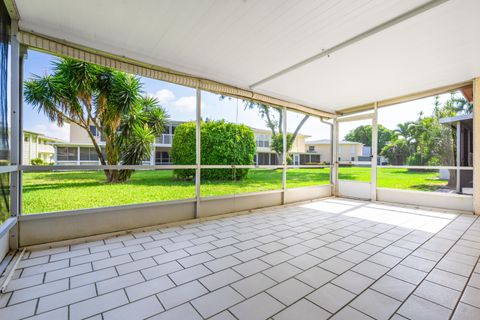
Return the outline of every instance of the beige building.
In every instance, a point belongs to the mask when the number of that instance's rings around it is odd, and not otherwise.
[[[251,128],[254,132],[256,140],[257,152],[255,159],[255,163],[258,165],[278,165],[280,162],[277,155],[271,148],[271,138],[272,134],[270,130]],[[293,142],[290,154],[291,155],[293,164],[296,165],[304,164],[310,162],[320,162],[319,158],[313,156],[313,160],[311,154],[307,154],[306,149],[305,139],[309,137],[308,135],[298,134]]]
[[[70,141],[55,143],[56,150],[54,159],[57,164],[72,165],[99,164],[98,156],[94,149],[90,139],[86,131],[82,128],[74,124],[70,124]],[[167,164],[171,164],[170,153],[175,128],[183,122],[172,121],[167,125],[166,132],[156,138],[153,150],[149,160],[144,162],[144,164],[156,165]],[[271,148],[271,131],[262,129],[252,128],[255,135],[257,150],[255,157],[255,163],[259,165],[275,165],[279,164],[279,160],[276,154]],[[320,163],[320,156],[307,151],[305,140],[310,136],[298,134],[293,143],[291,154],[294,165],[298,165],[308,163]],[[95,138],[101,147],[106,143],[93,125],[90,129]]]
[[[55,162],[58,164],[69,165],[99,164],[98,155],[94,148],[90,138],[86,131],[82,128],[74,124],[70,124],[70,141],[56,144]],[[157,137],[154,144],[154,148],[150,157],[148,160],[144,161],[144,164],[156,165],[165,164],[171,164],[169,151],[171,150],[173,136],[176,127],[183,122],[171,121],[167,126],[165,133]],[[105,143],[101,134],[97,131],[95,126],[91,126],[89,129],[102,149]]]
[[[361,157],[363,154],[363,149],[364,145],[358,142],[340,141],[338,148],[338,161],[358,161],[358,157]],[[307,149],[305,150],[309,153],[316,154],[320,154],[321,161],[331,162],[331,141],[328,139],[322,139],[324,140],[307,141],[305,144]]]
[[[22,163],[26,165],[30,165],[32,159],[41,159],[43,162],[48,163],[54,162],[55,149],[54,144],[61,142],[62,140],[57,139],[46,136],[41,133],[31,131],[23,130],[23,156]]]

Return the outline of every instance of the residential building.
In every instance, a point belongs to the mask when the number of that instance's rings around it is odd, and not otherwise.
[[[55,149],[54,144],[63,142],[62,140],[46,136],[44,134],[32,131],[23,130],[23,164],[27,165],[31,164],[31,159],[40,159],[46,163],[54,162]]]
[[[81,164],[99,164],[98,156],[86,131],[82,128],[74,124],[70,124],[70,142],[60,142],[55,144],[56,150],[54,161],[58,164],[68,165]],[[328,147],[322,148],[318,148],[318,151],[309,151],[310,145],[305,141],[308,135],[298,134],[294,141],[290,152],[293,164],[298,165],[313,163],[330,162],[330,152]],[[172,164],[170,154],[175,128],[183,122],[179,121],[170,121],[167,125],[165,132],[156,138],[154,144],[154,148],[150,157],[143,163],[153,165]],[[254,158],[255,164],[260,165],[278,165],[280,162],[276,153],[271,148],[271,131],[263,129],[253,128],[256,142],[257,152]],[[101,135],[97,130],[95,126],[91,126],[90,130],[100,146],[103,147],[106,143]]]
[[[359,157],[363,156],[363,149],[364,145],[358,142],[340,141],[338,147],[338,161],[358,161]],[[323,140],[306,141],[307,152],[311,154],[321,154],[321,161],[325,161],[329,162],[331,158],[331,141],[328,139],[321,139]]]

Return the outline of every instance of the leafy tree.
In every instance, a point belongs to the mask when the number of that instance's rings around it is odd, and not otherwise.
[[[384,146],[380,154],[388,159],[392,165],[404,165],[411,153],[411,149],[409,144],[406,140],[402,139],[397,139]]]
[[[261,118],[265,121],[266,125],[271,131],[272,150],[275,151],[279,163],[282,163],[283,147],[283,114],[281,108],[258,102],[243,100],[245,109],[253,110],[256,109]],[[291,161],[288,153],[291,149],[295,140],[303,126],[310,117],[306,113],[295,129],[293,133],[287,133],[287,144],[286,148],[287,154],[287,161]],[[220,99],[225,99],[227,96],[220,96]]]
[[[248,109],[257,109],[260,116],[265,122],[267,126],[271,131],[272,135],[271,137],[272,141],[272,149],[277,154],[278,162],[281,163],[283,151],[283,116],[282,109],[277,107],[267,105],[262,103],[251,101],[245,101],[245,107]],[[291,149],[295,140],[303,126],[309,118],[310,116],[306,114],[299,123],[296,127],[293,133],[287,133],[287,144],[286,148],[287,154],[287,162],[289,157],[288,153]]]
[[[441,124],[440,119],[454,116],[460,112],[468,112],[468,102],[464,99],[452,94],[449,100],[442,104],[440,103],[439,96],[435,98],[432,115],[427,116],[421,111],[417,120],[404,123],[398,125],[395,131],[397,135],[396,139],[390,142],[387,146],[383,148],[381,154],[387,157],[392,164],[425,165],[435,165],[450,166],[455,165],[455,151],[456,132],[449,125]],[[456,170],[450,170],[450,175],[449,186],[455,185],[456,174]]]
[[[450,99],[453,106],[458,113],[471,114],[473,111],[473,104],[468,101],[463,97],[459,97],[454,94],[452,94],[451,99]]]
[[[359,142],[367,146],[372,146],[372,125],[362,125],[352,130],[345,136],[345,140],[353,142]],[[391,130],[381,125],[378,125],[378,148],[377,152],[380,153],[383,148],[392,140],[395,138],[395,133]]]
[[[205,165],[252,165],[256,151],[255,137],[252,129],[245,125],[231,123],[222,121],[209,121],[201,122],[201,163]],[[195,164],[196,156],[196,122],[187,122],[176,127],[172,143],[171,157],[174,164],[179,165],[188,165]],[[201,170],[201,177],[206,179],[215,180],[240,180],[247,176],[249,169],[209,169]],[[190,179],[194,177],[195,173],[195,169],[176,169],[175,174],[178,178],[185,179]]]
[[[283,154],[283,133],[272,135],[270,148],[276,152],[278,158],[279,157],[280,160]],[[293,145],[294,139],[293,134],[289,133],[287,133],[287,138],[286,136],[287,144],[287,151],[291,149]],[[293,161],[290,155],[287,153],[287,164],[291,164]],[[281,163],[281,161],[278,162]]]
[[[53,74],[42,76],[35,75],[29,80],[25,82],[25,100],[47,116],[52,121],[63,127],[65,122],[77,125],[86,131],[97,153],[102,165],[115,165],[119,164],[136,165],[150,155],[153,139],[164,131],[168,115],[155,98],[142,96],[142,84],[139,78],[133,75],[92,64],[69,58],[63,58],[53,62]],[[132,172],[131,170],[105,170],[107,182],[122,182],[128,180]],[[105,140],[105,156],[89,127],[93,125]]]

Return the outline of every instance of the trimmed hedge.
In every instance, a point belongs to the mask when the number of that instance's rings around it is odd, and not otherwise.
[[[208,165],[250,165],[254,164],[254,156],[256,152],[256,145],[254,133],[248,126],[231,123],[222,121],[211,121],[201,122],[201,164]],[[171,157],[173,164],[178,165],[190,165],[195,164],[195,154],[196,126],[195,122],[188,122],[176,127],[172,142]],[[201,178],[212,180],[230,180],[234,179],[239,180],[244,178],[248,173],[248,169],[203,169],[201,172]],[[173,171],[177,177],[183,179],[189,179],[193,178],[195,174],[195,170],[191,169],[177,169]]]

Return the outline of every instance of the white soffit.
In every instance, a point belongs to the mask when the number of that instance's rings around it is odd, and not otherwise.
[[[427,0],[286,0],[216,0],[189,1],[167,0],[81,0],[44,0],[40,1],[16,0],[20,18],[20,28],[85,46],[247,89],[252,84],[273,74],[428,2]],[[480,19],[474,15],[480,11],[480,0],[451,0],[337,52],[329,58],[323,58],[259,86],[254,90],[291,101],[330,111],[466,80],[480,74],[479,42]]]
[[[480,75],[480,20],[477,13],[480,12],[480,0],[451,0],[450,1],[341,50],[261,85],[254,89],[265,94],[275,93],[285,97],[298,97],[307,104],[328,106],[335,110],[339,110],[354,106],[466,81]],[[302,83],[292,87],[291,83]]]

